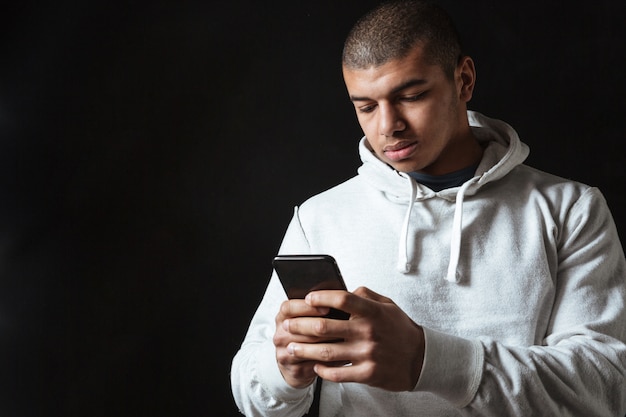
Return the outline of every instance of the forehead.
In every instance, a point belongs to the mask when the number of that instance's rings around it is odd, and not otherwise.
[[[440,66],[428,63],[425,58],[423,48],[417,45],[404,57],[389,61],[379,66],[371,66],[367,68],[350,68],[343,65],[343,74],[347,89],[351,96],[369,96],[387,94],[400,86],[409,84],[413,85],[433,83],[441,79],[445,79],[445,75]]]

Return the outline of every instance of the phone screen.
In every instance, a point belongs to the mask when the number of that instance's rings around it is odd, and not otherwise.
[[[336,262],[332,256],[328,255],[280,255],[275,257],[272,263],[284,288],[288,298],[293,299],[302,299],[311,291],[327,289],[336,289],[347,290]],[[332,308],[326,317],[338,319],[347,319],[350,314]]]

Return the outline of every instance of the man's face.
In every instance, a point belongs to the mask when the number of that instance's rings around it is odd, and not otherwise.
[[[379,67],[371,67],[367,69],[352,69],[344,67],[343,72],[348,92],[356,110],[358,120],[371,148],[380,159],[399,171],[406,172],[418,171],[433,175],[440,175],[464,168],[475,162],[475,153],[471,161],[466,153],[471,149],[475,151],[476,143],[467,124],[466,103],[471,97],[474,79],[473,64],[469,58],[463,59],[456,70],[454,80],[447,78],[440,66],[427,64],[423,58],[422,46],[418,44],[405,58],[390,61]]]

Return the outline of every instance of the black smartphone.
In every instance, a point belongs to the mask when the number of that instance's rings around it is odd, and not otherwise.
[[[272,264],[283,286],[288,298],[293,299],[303,299],[310,292],[315,290],[336,289],[346,290],[345,284],[335,259],[329,255],[278,255],[273,260]],[[335,319],[349,319],[349,314],[339,310],[331,308],[329,313],[324,317]]]

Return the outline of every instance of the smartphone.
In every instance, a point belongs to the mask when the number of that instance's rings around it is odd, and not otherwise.
[[[272,264],[283,286],[288,298],[293,299],[303,299],[311,291],[327,289],[335,289],[346,290],[346,286],[343,279],[335,259],[329,255],[278,255],[273,259]],[[349,314],[339,310],[331,308],[329,313],[324,317],[335,319],[349,319]]]

